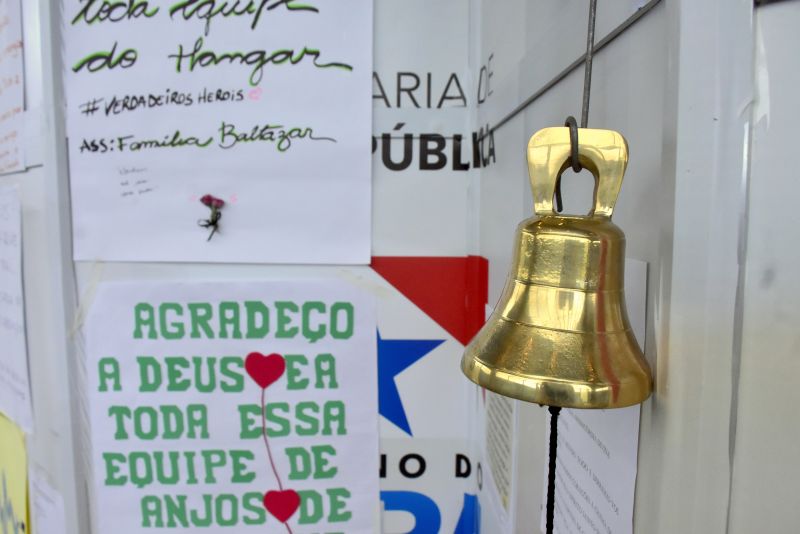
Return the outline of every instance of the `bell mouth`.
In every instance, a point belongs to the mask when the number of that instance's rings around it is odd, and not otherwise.
[[[472,382],[497,394],[527,402],[543,405],[582,409],[600,409],[621,408],[642,403],[650,396],[651,388],[649,377],[633,376],[626,380],[614,384],[561,379],[548,376],[521,375],[500,370],[476,358],[471,358],[465,353],[461,366],[464,373]]]

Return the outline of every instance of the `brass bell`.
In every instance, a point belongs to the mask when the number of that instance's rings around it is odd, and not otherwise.
[[[626,312],[623,283],[624,277],[625,239],[623,232],[610,220],[628,161],[627,143],[620,133],[611,130],[579,129],[577,152],[580,164],[595,177],[594,207],[587,216],[562,216],[553,211],[553,200],[557,179],[570,164],[572,146],[568,127],[540,129],[528,142],[527,156],[536,217],[525,220],[518,226],[514,258],[504,291],[491,317],[467,347],[462,360],[462,371],[475,383],[499,394],[538,404],[574,408],[618,408],[643,402],[652,392],[651,372],[633,334]]]

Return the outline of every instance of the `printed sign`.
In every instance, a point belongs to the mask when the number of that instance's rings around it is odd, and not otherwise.
[[[498,522],[498,532],[513,532],[515,506],[514,502],[516,488],[514,482],[516,467],[516,448],[515,437],[518,425],[515,400],[498,395],[486,390],[485,397],[486,410],[485,415],[485,448],[482,455],[488,468],[485,477],[489,502],[489,508]]]
[[[140,0],[129,2],[64,0],[65,79],[76,260],[326,263],[368,263],[370,253],[372,6],[371,0],[321,1],[269,0],[246,2]],[[206,194],[224,203],[223,209],[209,213]]]
[[[379,495],[376,321],[372,300],[333,278],[327,281],[169,284],[107,284],[100,287],[86,324],[96,508],[99,532],[206,532],[210,533],[321,532],[372,533],[375,529]]]
[[[556,474],[554,524],[554,532],[561,534],[577,532],[589,532],[629,534],[633,532],[633,510],[635,487],[640,405],[610,410],[563,410],[558,422],[558,448]],[[541,532],[546,531],[542,525]]]
[[[471,3],[460,0],[405,0],[375,2],[375,57],[372,81],[374,217],[373,268],[380,276],[368,280],[380,305],[379,376],[381,427],[381,484],[383,532],[431,532],[475,534],[482,513],[476,494],[481,467],[472,453],[469,438],[471,411],[465,400],[470,385],[457,365],[476,323],[483,324],[486,270],[480,258],[466,256],[475,249],[464,223],[473,215],[470,193],[474,170],[497,164],[493,137],[473,123],[475,107],[487,90],[487,83],[476,80],[469,43],[473,33]]]

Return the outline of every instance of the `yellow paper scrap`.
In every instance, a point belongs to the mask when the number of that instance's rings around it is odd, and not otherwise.
[[[30,531],[29,527],[27,465],[27,456],[23,432],[12,422],[0,413],[0,532],[12,534],[26,534]]]

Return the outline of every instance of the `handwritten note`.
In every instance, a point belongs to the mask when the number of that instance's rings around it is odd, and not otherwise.
[[[146,0],[111,2],[104,0],[63,0],[64,8],[67,109],[75,238],[75,258],[83,260],[335,263],[365,263],[369,261],[371,214],[371,142],[372,1],[368,0],[321,1],[267,0],[236,2],[213,0]],[[209,211],[199,200],[207,193],[225,201],[217,234],[207,242],[208,229],[201,226]]]
[[[0,338],[4,347],[0,354],[0,411],[6,414],[27,432],[32,431],[32,413],[27,358],[21,265],[21,210],[17,188],[0,188]]]
[[[28,515],[27,488],[27,455],[24,435],[18,426],[0,413],[0,531],[4,534],[25,534],[30,532]]]
[[[24,92],[23,51],[21,9],[20,0],[0,0],[0,174],[20,171],[25,169],[23,124]]]

